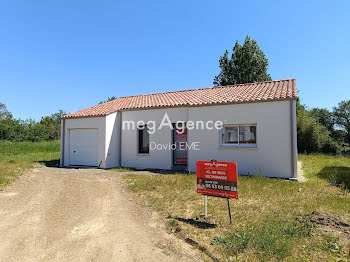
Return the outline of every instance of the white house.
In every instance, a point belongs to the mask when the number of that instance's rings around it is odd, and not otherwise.
[[[206,88],[136,96],[124,97],[63,116],[61,132],[61,166],[94,166],[102,168],[123,167],[133,167],[139,169],[183,169],[195,172],[197,160],[237,161],[239,174],[262,175],[272,177],[297,178],[296,111],[297,92],[295,79],[284,80]]]

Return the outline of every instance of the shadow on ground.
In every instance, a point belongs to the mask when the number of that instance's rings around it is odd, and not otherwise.
[[[148,171],[153,173],[167,175],[176,174],[191,175],[195,175],[195,173],[191,173],[187,171],[181,170],[170,170],[154,169],[144,169],[142,170],[136,170],[139,171]]]
[[[60,161],[59,159],[54,159],[56,160],[41,161],[37,161],[35,162],[43,164],[47,167],[59,167]]]
[[[334,185],[343,189],[350,190],[350,167],[324,167],[317,175],[318,177],[326,180],[333,185]]]
[[[216,228],[217,226],[217,225],[212,223],[201,221],[194,219],[183,218],[179,217],[175,217],[174,219],[178,221],[186,223],[191,225],[197,228],[205,229]]]

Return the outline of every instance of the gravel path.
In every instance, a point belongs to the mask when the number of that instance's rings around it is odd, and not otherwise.
[[[33,170],[22,176],[11,185],[0,191],[0,261],[195,261],[194,257],[198,257],[198,253],[185,243],[166,232],[162,223],[137,199],[137,195],[129,191],[120,174],[116,172],[92,169],[64,169],[43,167]]]

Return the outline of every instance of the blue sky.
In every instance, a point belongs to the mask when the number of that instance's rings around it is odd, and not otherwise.
[[[225,50],[232,48],[236,40],[242,42],[247,34],[256,40],[269,59],[269,72],[274,80],[290,78],[296,78],[301,100],[310,107],[322,107],[331,108],[341,100],[350,99],[350,1],[197,1],[191,0],[163,1],[80,1],[76,0],[44,1],[12,1],[0,1],[0,102],[5,103],[16,118],[33,118],[39,121],[41,116],[53,113],[61,109],[71,112],[94,105],[110,96],[123,96],[197,88],[211,87],[214,76],[219,73],[218,60]]]

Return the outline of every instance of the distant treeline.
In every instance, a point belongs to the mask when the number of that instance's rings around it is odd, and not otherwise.
[[[332,111],[322,108],[317,108],[307,109],[305,105],[301,105],[298,100],[297,107],[297,137],[298,153],[314,153],[337,154],[350,154],[350,100],[340,102]]]
[[[61,121],[60,117],[66,113],[60,109],[58,112],[49,116],[43,116],[39,122],[31,119],[24,120],[18,119],[13,118],[12,114],[9,112],[4,104],[0,103],[0,140],[19,141],[30,141],[35,142],[52,140],[56,140],[60,138],[61,126]]]
[[[297,137],[298,153],[305,153],[343,154],[350,154],[350,100],[341,102],[331,111],[324,108],[315,108],[309,109],[304,105],[297,101]],[[61,121],[60,117],[66,113],[61,110],[53,115],[42,117],[40,121],[14,119],[12,115],[7,109],[5,105],[0,103],[0,139],[12,141],[28,141],[37,142],[42,141],[55,140],[60,138]]]

